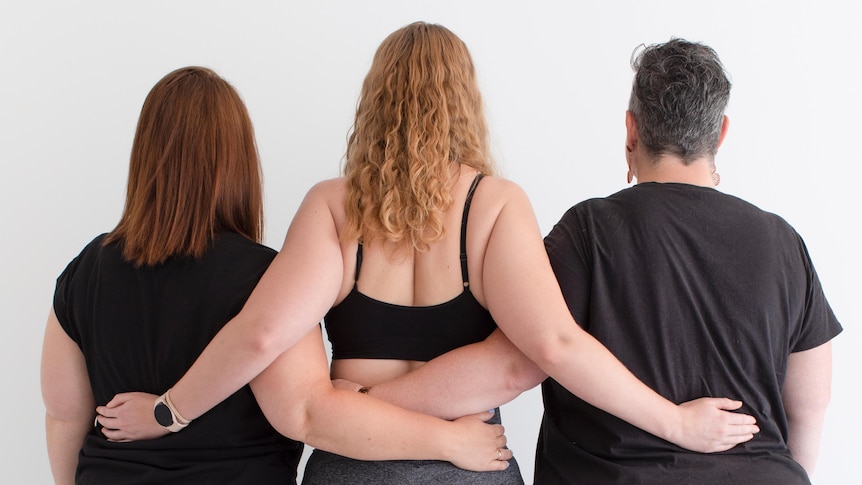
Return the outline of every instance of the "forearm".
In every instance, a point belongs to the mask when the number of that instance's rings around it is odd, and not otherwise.
[[[539,366],[568,390],[585,401],[631,424],[668,441],[675,441],[679,414],[679,407],[661,396],[638,379],[609,351],[594,338],[577,327],[577,331],[565,336],[548,336],[546,343],[536,350],[531,349]]]
[[[788,445],[795,460],[801,464],[811,476],[814,471],[818,456],[824,418],[831,397],[832,349],[831,341],[815,348],[790,354],[788,360],[782,398],[788,422]]]
[[[243,323],[240,319],[235,325],[226,325],[210,343],[188,371],[171,389],[171,397],[181,415],[186,418],[192,420],[200,416],[249,382],[277,357],[283,349],[267,345],[256,337],[255,330],[245,330]]]
[[[85,435],[93,425],[95,414],[95,404],[90,385],[84,356],[77,346],[61,327],[55,312],[50,310],[43,343],[40,379],[42,395],[46,410],[46,435],[47,449],[52,473],[56,484],[73,484],[80,451]]]
[[[432,360],[418,369],[395,379],[373,386],[368,394],[403,408],[447,419],[452,419],[490,409],[510,401],[523,392],[534,387],[546,378],[546,374],[510,342],[499,329],[482,342],[458,348]]]
[[[789,428],[788,441],[788,445],[794,459],[803,466],[809,475],[813,475],[817,461],[821,439],[824,417],[825,413],[811,413],[811,415],[794,417],[788,416],[788,424]]]
[[[78,457],[84,438],[92,423],[92,419],[84,420],[65,420],[56,418],[46,413],[46,427],[47,449],[52,474],[57,485],[73,485],[75,481],[75,474],[78,462]]]
[[[448,435],[451,423],[429,416],[414,413],[357,392],[334,389],[329,380],[326,357],[320,332],[315,329],[295,346],[283,354],[250,384],[262,411],[274,428],[284,435],[318,448],[358,459],[384,460],[389,459],[452,459],[446,454],[451,445],[448,441],[461,438]]]
[[[180,414],[189,419],[194,419],[249,382],[280,355],[299,341],[320,322],[337,297],[342,281],[343,266],[339,239],[326,198],[341,200],[326,183],[314,187],[307,195],[290,226],[280,253],[276,256],[248,299],[242,311],[221,330],[182,379],[172,389],[171,396]]]
[[[366,460],[427,459],[450,461],[454,459],[450,448],[455,437],[450,429],[451,423],[440,419],[408,411],[359,393],[330,388],[316,395],[307,406],[307,424],[301,440],[311,446],[356,459]]]

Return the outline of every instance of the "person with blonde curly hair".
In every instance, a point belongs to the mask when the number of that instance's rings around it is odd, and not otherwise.
[[[508,345],[516,355],[503,370],[514,380],[508,389],[486,392],[479,382],[494,366],[465,366],[459,375],[442,376],[440,408],[429,411],[449,419],[514,398],[523,388],[538,384],[547,372],[574,394],[616,416],[683,447],[702,452],[722,451],[751,439],[758,429],[750,416],[730,412],[742,404],[725,398],[703,398],[677,405],[661,397],[631,374],[608,350],[576,324],[567,307],[548,260],[533,210],[524,191],[513,182],[494,176],[482,103],[472,60],[464,42],[443,26],[417,22],[393,32],[379,47],[363,86],[348,147],[343,177],[320,182],[308,192],[289,229],[283,246],[240,313],[221,330],[185,375],[170,390],[174,411],[193,421],[246,382],[277,390],[280,377],[270,365],[323,319],[332,345],[331,374],[340,387],[352,388],[369,400],[400,381],[409,396],[411,370],[421,372],[426,361],[471,344]],[[473,474],[440,461],[380,462],[359,461],[315,451],[305,471],[305,483],[523,483],[509,449],[501,448],[487,458],[500,464],[497,471]],[[153,438],[169,432],[152,418],[156,395],[122,394],[98,410],[113,439]],[[281,406],[276,396],[259,402],[265,411]],[[423,403],[406,400],[396,404],[421,408]]]
[[[154,407],[151,400],[145,400],[144,410],[174,431],[189,429],[160,440],[130,444],[115,438],[110,418],[96,418],[95,405],[107,403],[116,393],[133,388],[160,393],[179,379],[225,323],[238,313],[277,252],[260,244],[263,227],[263,192],[259,160],[251,119],[236,89],[209,68],[190,66],[168,73],[153,87],[143,104],[132,148],[126,202],[120,222],[112,232],[94,238],[59,276],[43,344],[41,381],[46,413],[46,442],[55,484],[172,484],[203,483],[267,485],[295,481],[304,443],[358,458],[371,459],[438,458],[475,470],[499,470],[498,452],[507,442],[501,425],[483,423],[492,413],[466,417],[451,423],[333,387],[320,332],[311,332],[273,363],[267,375],[277,378],[277,386],[253,383],[238,390],[193,424],[171,410],[173,402],[169,393]],[[279,406],[258,406],[276,398]]]

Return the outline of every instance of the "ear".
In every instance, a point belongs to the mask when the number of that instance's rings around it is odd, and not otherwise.
[[[627,136],[626,137],[626,152],[633,152],[637,147],[638,138],[636,120],[635,122],[634,114],[630,110],[626,110],[626,118],[625,120]]]
[[[721,129],[719,138],[718,143],[716,149],[718,149],[722,144],[729,128],[729,119],[727,115],[724,115],[723,117]]]

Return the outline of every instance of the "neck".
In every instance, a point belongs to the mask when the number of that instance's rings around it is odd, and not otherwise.
[[[687,165],[678,156],[664,155],[655,160],[639,163],[637,169],[637,183],[651,182],[664,183],[681,183],[712,188],[716,186],[714,176],[714,164],[711,158],[707,157],[700,158]]]

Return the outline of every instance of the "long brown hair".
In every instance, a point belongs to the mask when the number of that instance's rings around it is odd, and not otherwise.
[[[211,70],[200,67],[185,67],[169,73],[153,87],[143,104],[132,147],[125,208],[119,224],[106,238],[105,243],[121,242],[124,257],[138,266],[159,264],[172,256],[201,257],[217,232],[232,231],[260,243],[263,227],[263,211],[261,173],[252,124],[245,105],[233,87]]]
[[[486,174],[494,174],[489,152],[487,128],[473,63],[466,45],[454,34],[443,26],[417,22],[391,33],[379,47],[363,84],[352,131],[349,137],[344,172],[349,185],[346,203],[348,222],[343,238],[365,241],[381,237],[409,250],[426,250],[429,244],[443,237],[443,218],[452,201],[450,190],[453,162],[471,166]]]

